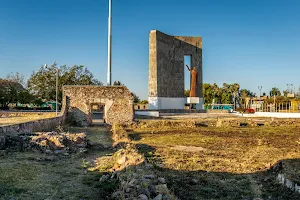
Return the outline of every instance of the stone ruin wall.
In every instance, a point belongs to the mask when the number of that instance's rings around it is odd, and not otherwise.
[[[105,104],[104,114],[106,123],[111,124],[117,123],[120,124],[128,124],[133,122],[134,116],[133,101],[133,97],[130,91],[124,86],[86,86],[77,85],[73,86],[63,86],[63,94],[66,99],[67,111],[67,121],[80,126],[86,126],[90,125],[92,121],[91,108],[93,104]]]

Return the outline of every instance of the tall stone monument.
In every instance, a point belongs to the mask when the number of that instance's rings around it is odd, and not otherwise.
[[[171,36],[156,30],[150,31],[149,52],[149,68],[148,91],[148,95],[149,109],[155,110],[184,109],[185,103],[196,103],[196,109],[200,110],[203,108],[202,87],[202,37]],[[195,75],[196,77],[196,86],[193,93],[192,102],[187,102],[191,99],[184,96],[184,55],[191,55],[191,66],[193,66],[190,80],[191,82],[191,86],[193,86],[192,80],[193,70],[196,66],[197,70]],[[194,100],[198,98],[198,102]]]

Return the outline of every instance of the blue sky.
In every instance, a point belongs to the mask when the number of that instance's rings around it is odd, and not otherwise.
[[[171,35],[194,36],[203,36],[203,78],[205,82],[221,84],[225,82],[231,83],[238,82],[242,88],[247,88],[258,94],[259,92],[257,85],[263,85],[262,91],[267,92],[274,86],[285,90],[288,84],[292,84],[298,88],[300,84],[299,78],[300,72],[300,25],[300,1],[293,0],[169,0],[113,0],[113,47],[112,66],[113,80],[120,80],[143,99],[147,99],[148,83],[148,55],[149,31],[156,29]],[[107,32],[108,0],[0,0],[0,78],[11,72],[22,72],[27,78],[35,70],[45,63],[51,64],[55,61],[59,64],[83,64],[103,82],[106,83],[107,63]]]

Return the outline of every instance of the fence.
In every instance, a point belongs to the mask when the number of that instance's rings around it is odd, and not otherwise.
[[[267,103],[255,104],[251,105],[251,108],[255,109],[256,112],[277,112],[294,113],[299,113],[300,111],[298,104],[296,104],[292,102],[283,102],[285,103],[265,104]]]

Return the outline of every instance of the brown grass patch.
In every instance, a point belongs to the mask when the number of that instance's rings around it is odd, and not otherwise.
[[[286,170],[293,165],[293,169],[297,168],[298,170],[289,170],[293,177],[297,178],[300,167],[294,163],[299,163],[300,153],[300,146],[299,142],[300,134],[299,128],[290,126],[283,127],[210,127],[188,128],[172,128],[166,127],[161,129],[155,128],[137,128],[131,136],[134,138],[137,145],[143,146],[147,145],[155,149],[152,153],[145,149],[145,153],[148,159],[164,167],[158,169],[161,173],[169,178],[169,182],[175,190],[175,194],[184,199],[241,199],[249,197],[253,198],[257,197],[264,198],[280,196],[283,199],[299,199],[299,195],[290,193],[290,191],[278,185],[270,172],[270,168],[280,160],[286,160]],[[199,151],[193,151],[193,148],[199,148]],[[178,148],[178,146],[184,146],[184,148]],[[190,185],[198,189],[190,188]]]
[[[0,117],[0,126],[16,124],[21,123],[43,119],[52,118],[56,116],[55,113],[50,113],[46,114],[37,114],[25,116],[9,117]]]

